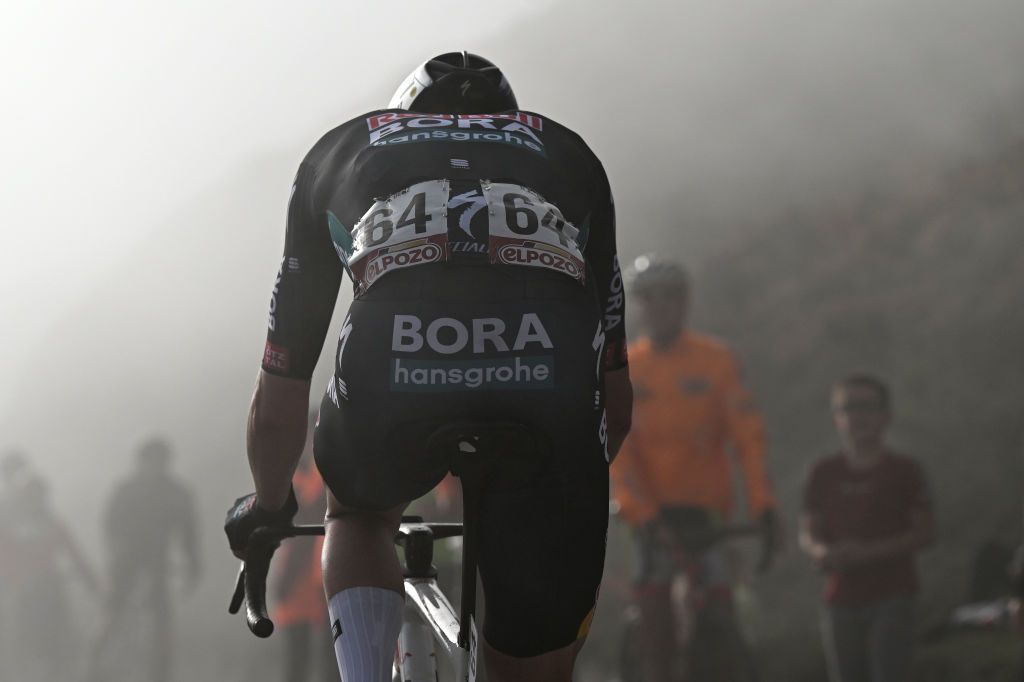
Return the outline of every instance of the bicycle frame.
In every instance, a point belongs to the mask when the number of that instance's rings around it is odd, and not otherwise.
[[[708,653],[702,645],[694,646],[700,623],[706,609],[708,593],[703,556],[707,550],[727,539],[761,534],[760,527],[753,525],[734,525],[697,531],[677,532],[669,553],[674,568],[669,597],[672,614],[675,651],[673,655],[676,674],[682,674],[686,668],[687,679],[751,680],[752,670],[748,665],[749,655],[741,639],[737,651],[743,657],[734,661],[736,669],[728,672],[710,673],[719,677],[707,677],[708,670],[692,668],[696,661],[702,661]],[[635,676],[641,673],[639,631],[635,617],[625,625],[621,663],[623,678],[635,682],[645,678]],[[758,573],[763,571],[771,561],[771,546],[763,538],[760,557],[757,564]],[[679,589],[685,580],[685,592]]]
[[[437,682],[437,654],[441,654],[457,682],[475,682],[477,666],[477,631],[472,605],[463,604],[463,612],[468,619],[467,625],[463,625],[447,597],[438,585],[432,563],[434,540],[463,534],[463,523],[423,523],[419,517],[404,517],[395,543],[405,548],[406,575],[404,582],[406,601],[401,632],[396,645],[393,678],[400,682]],[[250,539],[247,560],[243,561],[229,609],[230,614],[238,612],[244,602],[248,627],[257,637],[268,638],[273,631],[273,624],[267,615],[265,596],[266,578],[273,553],[281,540],[297,536],[322,535],[325,527],[318,525],[265,527],[255,530]],[[470,567],[475,575],[475,561],[471,560]]]
[[[477,637],[475,620],[471,618],[468,650],[459,645],[460,623],[454,609],[434,578],[406,578],[405,583],[406,604],[402,628],[396,651],[395,671],[400,674],[400,682],[437,682],[437,653],[441,654],[451,667],[455,680],[474,682],[476,678],[476,660]]]

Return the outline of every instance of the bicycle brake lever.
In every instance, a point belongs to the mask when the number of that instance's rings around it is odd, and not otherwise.
[[[245,562],[242,561],[237,576],[235,589],[228,608],[228,612],[233,615],[238,613],[244,600],[245,596],[244,588],[245,584]]]

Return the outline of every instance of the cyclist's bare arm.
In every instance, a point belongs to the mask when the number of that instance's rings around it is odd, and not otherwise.
[[[606,410],[608,425],[608,452],[610,460],[614,460],[622,445],[631,427],[633,393],[627,365],[619,369],[607,371],[605,375],[606,399]]]
[[[253,396],[247,424],[247,452],[260,506],[269,511],[279,510],[288,499],[292,477],[301,457],[307,432],[310,381],[273,375],[261,369]]]
[[[314,204],[314,165],[309,159],[324,151],[316,146],[299,167],[289,202],[283,259],[272,292],[265,352],[251,406],[247,428],[247,449],[260,507],[270,511],[280,509],[288,499],[292,477],[302,453],[307,431],[310,382],[328,331],[343,273],[343,266],[334,247],[323,215]]]

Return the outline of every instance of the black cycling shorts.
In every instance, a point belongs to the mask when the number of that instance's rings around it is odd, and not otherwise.
[[[511,421],[525,425],[545,442],[543,458],[526,474],[510,469],[503,486],[500,471],[486,488],[480,516],[480,570],[486,603],[485,638],[496,649],[512,656],[533,656],[569,645],[584,634],[595,602],[603,568],[607,521],[607,472],[600,350],[600,309],[593,294],[566,276],[529,269],[436,265],[389,274],[352,305],[343,327],[337,370],[323,402],[315,438],[315,459],[328,487],[343,505],[375,510],[390,509],[426,494],[448,473],[452,463],[443,452],[428,452],[423,444],[436,428],[458,421]]]

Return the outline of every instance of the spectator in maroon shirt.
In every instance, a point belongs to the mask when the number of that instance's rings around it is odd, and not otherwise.
[[[885,433],[891,419],[890,391],[881,380],[866,374],[851,374],[836,384],[832,393],[832,409],[842,448],[839,453],[816,462],[805,484],[800,527],[800,544],[826,576],[823,632],[831,682],[905,682],[910,679],[914,633],[913,606],[918,584],[913,554],[931,543],[933,531],[931,503],[923,471],[913,459],[890,451],[885,443]]]

